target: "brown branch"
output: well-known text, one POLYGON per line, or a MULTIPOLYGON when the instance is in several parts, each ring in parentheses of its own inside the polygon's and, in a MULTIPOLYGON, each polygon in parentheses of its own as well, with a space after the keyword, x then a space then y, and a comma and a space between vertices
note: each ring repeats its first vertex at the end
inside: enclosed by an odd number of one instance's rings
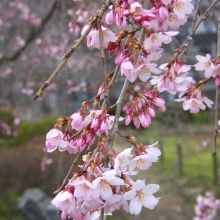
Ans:
POLYGON ((220 0, 215 0, 205 12, 201 17, 199 21, 195 26, 181 46, 176 54, 172 59, 170 63, 171 63, 178 57, 182 57, 185 52, 184 48, 187 47, 189 41, 191 41, 192 37, 195 33, 197 29, 202 22, 204 20, 208 17, 210 13, 213 8, 220 0))
POLYGON ((100 220, 104 220, 104 207, 101 208, 100 216, 100 220))
POLYGON ((35 29, 31 29, 27 38, 26 40, 25 38, 25 45, 19 48, 15 53, 8 57, 2 57, 0 61, 0 64, 4 63, 2 62, 15 61, 20 55, 34 39, 42 32, 47 22, 49 21, 56 9, 56 5, 57 1, 54 1, 51 6, 49 11, 48 12, 45 16, 46 17, 42 18, 42 22, 40 27, 35 29))
POLYGON ((76 165, 79 158, 81 154, 81 152, 79 151, 76 156, 67 174, 64 180, 63 181, 62 185, 54 192, 56 194, 60 192, 64 187, 70 175, 73 170, 74 166, 76 165))
MULTIPOLYGON (((191 30, 191 33, 194 29, 196 24, 197 17, 199 13, 200 10, 201 0, 198 0, 195 12, 193 19, 191 30)), ((185 54, 188 54, 188 52, 190 45, 190 41, 188 41, 188 45, 187 45, 185 50, 185 54)))
POLYGON ((89 25, 83 34, 76 42, 72 48, 62 57, 62 61, 61 62, 57 67, 56 69, 49 78, 43 85, 35 95, 33 99, 34 100, 43 95, 45 89, 50 85, 52 81, 56 76, 62 69, 68 60, 71 56, 77 49, 79 46, 89 33, 90 31, 97 23, 103 15, 104 13, 108 8, 112 1, 106 0, 98 11, 97 15, 92 17, 89 25))
POLYGON ((107 89, 107 76, 106 61, 104 48, 103 35, 102 31, 101 22, 99 22, 98 25, 99 31, 100 45, 101 59, 102 65, 104 76, 104 94, 105 104, 107 108, 109 105, 109 97, 107 89))
POLYGON ((95 156, 99 149, 99 145, 94 151, 91 158, 89 160, 86 165, 83 169, 83 171, 86 171, 92 161, 94 161, 95 156))
MULTIPOLYGON (((215 107, 214 110, 215 108, 215 117, 214 121, 215 119, 214 126, 214 133, 213 150, 213 157, 216 153, 216 147, 217 135, 219 131, 218 121, 219 119, 218 111, 219 103, 220 88, 219 85, 216 89, 215 107)), ((217 40, 218 38, 217 47, 217 61, 219 61, 220 51, 220 13, 219 15, 218 23, 218 27, 217 40)))
MULTIPOLYGON (((119 97, 116 103, 117 105, 115 116, 114 122, 109 136, 108 148, 111 149, 113 145, 115 135, 118 130, 118 128, 119 118, 121 113, 123 101, 127 90, 129 85, 129 82, 127 78, 126 78, 124 82, 124 84, 119 97)), ((144 29, 143 27, 141 30, 140 36, 138 41, 140 45, 142 45, 146 31, 145 27, 144 29)), ((136 63, 137 57, 136 55, 135 57, 135 62, 133 63, 136 63)))

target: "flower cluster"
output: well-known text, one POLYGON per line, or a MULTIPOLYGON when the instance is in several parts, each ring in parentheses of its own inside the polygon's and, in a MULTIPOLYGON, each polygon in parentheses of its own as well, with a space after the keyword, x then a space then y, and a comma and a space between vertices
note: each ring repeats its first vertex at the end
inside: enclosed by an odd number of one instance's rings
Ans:
MULTIPOLYGON (((77 150, 83 151, 86 147, 90 146, 94 143, 96 136, 108 135, 108 132, 112 127, 114 119, 114 116, 107 114, 105 107, 101 110, 89 110, 90 114, 85 115, 85 109, 81 108, 79 111, 71 115, 70 119, 65 119, 61 117, 60 122, 61 126, 67 122, 68 125, 64 133, 59 129, 60 127, 59 123, 52 129, 47 133, 46 138, 46 147, 48 152, 52 152, 57 149, 62 152, 63 151, 67 151, 70 153, 76 153, 77 150), (71 138, 74 131, 81 132, 80 136, 75 138, 71 138)), ((121 116, 120 121, 124 119, 121 116)))
POLYGON ((214 218, 216 214, 218 209, 219 209, 220 200, 215 197, 212 193, 208 192, 206 192, 205 196, 198 195, 196 201, 197 199, 197 203, 194 209, 195 209, 195 211, 196 217, 192 218, 195 220, 210 220, 214 218))
MULTIPOLYGON (((62 219, 70 218, 74 220, 83 219, 98 219, 104 212, 105 216, 121 208, 126 212, 137 215, 141 212, 142 207, 153 209, 160 200, 152 195, 159 190, 159 184, 145 184, 145 180, 135 180, 131 178, 138 173, 137 169, 146 170, 151 166, 153 162, 157 162, 161 152, 153 145, 145 146, 130 135, 122 137, 134 146, 117 154, 110 145, 113 143, 115 134, 122 136, 118 130, 118 121, 124 120, 118 114, 121 108, 120 103, 127 91, 130 95, 130 101, 122 108, 126 113, 125 124, 129 125, 132 120, 136 128, 147 127, 151 124, 151 118, 155 117, 157 110, 166 111, 165 102, 158 94, 165 90, 174 95, 179 94, 179 98, 174 101, 183 101, 183 110, 188 110, 192 113, 196 113, 207 106, 211 108, 213 102, 205 96, 202 89, 206 81, 202 81, 197 84, 189 74, 191 66, 183 64, 177 53, 169 63, 162 64, 158 67, 156 62, 162 55, 162 45, 171 43, 173 36, 177 35, 178 31, 167 31, 171 28, 175 30, 186 22, 194 7, 189 0, 151 0, 151 9, 145 9, 137 0, 115 0, 110 6, 106 3, 97 13, 109 7, 105 17, 106 26, 97 15, 87 21, 91 22, 80 31, 82 36, 77 42, 86 37, 87 47, 104 48, 111 55, 116 54, 115 63, 120 69, 122 76, 131 83, 139 80, 142 84, 148 83, 155 88, 151 91, 139 91, 133 92, 125 85, 117 103, 110 106, 105 96, 102 109, 96 110, 96 106, 100 107, 100 100, 104 99, 104 95, 109 97, 112 88, 106 88, 111 79, 116 80, 113 76, 117 77, 117 71, 106 76, 105 83, 100 85, 97 96, 90 100, 82 103, 82 108, 68 118, 60 117, 56 125, 46 135, 46 148, 49 153, 57 149, 61 151, 66 151, 77 154, 86 150, 86 154, 82 156, 83 163, 68 182, 66 186, 62 186, 52 203, 60 212, 62 219), (106 27, 113 24, 122 29, 128 24, 132 24, 132 31, 123 30, 116 34, 106 27), (144 30, 140 40, 136 40, 136 34, 140 29, 144 30), (116 117, 107 113, 117 105, 116 117), (89 108, 91 100, 94 100, 93 109, 89 108), (97 147, 94 151, 90 152, 94 143, 97 147), (101 46, 100 34, 104 40, 101 46), (95 23, 97 18, 100 26, 95 23)), ((212 77, 216 79, 216 85, 220 85, 220 79, 218 75, 218 59, 211 61, 209 55, 205 57, 197 56, 199 62, 195 66, 196 70, 205 70, 206 79, 212 77)), ((76 33, 80 32, 78 24, 87 20, 88 12, 83 8, 74 13, 75 17, 69 24, 70 31, 76 33)), ((69 80, 68 85, 72 89, 72 84, 69 80)), ((68 13, 72 16, 73 12, 69 9, 68 13)), ((40 42, 39 47, 43 45, 40 42)))
MULTIPOLYGON (((103 143, 99 143, 99 151, 94 155, 94 159, 91 161, 91 153, 90 153, 83 157, 84 164, 81 166, 81 170, 75 173, 63 190, 59 192, 52 202, 55 207, 60 210, 61 218, 64 219, 67 217, 75 220, 88 219, 99 219, 101 209, 104 209, 104 214, 107 215, 122 207, 125 212, 129 212, 132 214, 137 215, 141 212, 142 206, 149 209, 154 209, 160 198, 156 198, 152 195, 159 190, 159 185, 155 184, 145 184, 145 180, 132 180, 131 176, 135 175, 139 172, 133 169, 137 167, 142 170, 148 169, 152 164, 152 162, 157 162, 161 152, 154 145, 144 146, 139 142, 135 146, 135 156, 131 154, 133 148, 126 149, 117 155, 113 150, 109 151, 103 143)), ((135 137, 129 137, 128 140, 133 140, 135 137)))
POLYGON ((188 71, 192 68, 188 65, 184 65, 180 60, 176 59, 174 61, 169 64, 168 63, 162 64, 159 68, 166 71, 165 72, 165 73, 159 76, 153 76, 150 82, 153 85, 157 85, 157 88, 159 92, 167 91, 172 94, 174 95, 178 92, 182 92, 180 93, 186 92, 186 91, 193 83, 194 82, 192 77, 188 76, 188 71))
POLYGON ((133 95, 130 97, 131 101, 127 103, 123 109, 126 113, 126 117, 125 122, 126 125, 129 125, 132 119, 136 128, 140 128, 140 124, 141 125, 146 128, 147 127, 151 124, 151 118, 156 116, 155 111, 157 109, 161 111, 165 111, 166 107, 165 106, 165 102, 162 98, 158 98, 158 92, 154 91, 155 92, 144 93, 138 92, 133 95))

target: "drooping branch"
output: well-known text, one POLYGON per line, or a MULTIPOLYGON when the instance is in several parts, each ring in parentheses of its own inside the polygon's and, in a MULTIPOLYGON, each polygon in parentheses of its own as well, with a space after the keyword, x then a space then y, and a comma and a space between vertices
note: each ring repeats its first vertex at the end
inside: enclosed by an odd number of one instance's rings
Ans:
MULTIPOLYGON (((119 97, 116 104, 117 104, 116 112, 115 115, 115 119, 112 127, 111 132, 109 136, 109 139, 108 148, 111 149, 113 145, 115 135, 118 130, 118 125, 121 112, 122 108, 123 101, 128 87, 129 85, 129 80, 126 78, 124 82, 124 84, 119 97)), ((141 30, 140 36, 138 41, 140 45, 142 45, 146 31, 146 30, 147 29, 143 28, 141 30)))
POLYGON ((98 25, 99 31, 100 47, 101 57, 102 67, 104 75, 104 93, 105 105, 108 106, 109 106, 109 100, 107 88, 108 84, 107 86, 107 76, 106 61, 104 48, 103 35, 102 31, 101 22, 99 22, 98 25))
POLYGON ((188 44, 192 39, 192 37, 195 33, 197 29, 203 21, 204 20, 207 18, 214 7, 220 0, 215 0, 209 7, 201 17, 197 24, 194 27, 190 33, 187 37, 186 39, 178 50, 176 54, 172 59, 170 63, 174 61, 177 57, 181 57, 185 54, 186 50, 187 46, 188 48, 188 44))
POLYGON ((62 185, 54 192, 55 194, 58 193, 63 189, 67 182, 70 175, 73 171, 73 168, 76 166, 79 159, 81 155, 81 154, 80 150, 76 155, 76 156, 67 174, 64 180, 63 181, 62 185))
POLYGON ((3 64, 4 62, 15 61, 20 55, 27 47, 36 37, 40 35, 40 34, 43 30, 48 21, 50 21, 50 20, 56 9, 56 7, 57 1, 54 1, 51 6, 50 9, 47 13, 42 19, 41 26, 36 29, 32 31, 30 31, 28 36, 25 40, 25 44, 16 51, 10 56, 9 57, 3 56, 0 61, 0 64, 3 64))
MULTIPOLYGON (((217 135, 220 131, 219 132, 219 127, 218 123, 219 119, 218 111, 219 107, 219 99, 220 91, 220 87, 218 87, 220 86, 216 87, 216 91, 215 106, 215 116, 214 121, 215 119, 214 128, 214 133, 213 150, 213 157, 216 153, 216 145, 217 135)), ((220 14, 219 16, 218 22, 218 26, 217 41, 218 41, 217 44, 217 62, 219 62, 220 58, 220 14)))
POLYGON ((61 62, 57 67, 56 69, 47 80, 35 95, 33 99, 34 100, 35 100, 43 95, 45 89, 50 85, 52 81, 63 68, 68 60, 71 56, 77 49, 79 46, 84 40, 91 30, 99 21, 102 17, 104 13, 108 8, 111 3, 111 1, 109 0, 107 0, 101 7, 98 11, 96 15, 91 18, 89 26, 86 29, 82 35, 76 42, 72 48, 66 53, 64 55, 61 62))
MULTIPOLYGON (((200 12, 201 0, 198 0, 195 12, 193 19, 192 25, 191 28, 191 33, 194 29, 196 24, 197 18, 200 12)), ((189 50, 191 40, 190 42, 189 40, 185 50, 185 54, 187 55, 189 50)))

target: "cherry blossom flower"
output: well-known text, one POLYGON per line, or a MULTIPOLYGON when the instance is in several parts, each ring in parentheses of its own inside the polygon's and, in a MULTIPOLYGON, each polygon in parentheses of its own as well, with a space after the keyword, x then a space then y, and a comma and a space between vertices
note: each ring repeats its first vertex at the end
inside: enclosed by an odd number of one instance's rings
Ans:
POLYGON ((73 210, 74 211, 76 203, 75 199, 72 193, 68 191, 62 191, 58 193, 56 197, 52 200, 52 204, 58 209, 65 212, 67 214, 71 214, 73 210))
POLYGON ((151 77, 151 73, 159 74, 161 71, 156 68, 157 65, 153 63, 150 63, 147 59, 142 56, 140 56, 138 60, 132 75, 130 81, 133 82, 135 81, 138 76, 141 81, 145 82, 151 77))
POLYGON ((183 109, 186 110, 190 110, 191 113, 198 113, 200 110, 201 108, 202 110, 206 109, 206 104, 210 109, 212 106, 213 102, 205 96, 203 95, 201 90, 199 89, 195 89, 187 96, 185 96, 181 98, 177 99, 174 100, 179 102, 182 101, 183 101, 183 109))
POLYGON ((152 76, 152 78, 149 82, 153 85, 157 85, 158 91, 160 92, 167 91, 172 94, 176 94, 178 92, 183 92, 187 90, 193 83, 193 78, 189 76, 188 75, 188 71, 192 68, 188 65, 183 65, 182 61, 176 60, 175 62, 171 64, 172 65, 166 63, 161 65, 159 68, 165 70, 166 72, 165 74, 158 76, 152 76))
MULTIPOLYGON (((93 28, 87 36, 87 46, 90 47, 92 46, 97 48, 100 49, 100 45, 99 32, 97 29, 93 28)), ((103 44, 104 48, 107 48, 109 42, 116 42, 118 39, 114 33, 110 30, 107 28, 102 26, 101 29, 102 27, 103 40, 103 44)), ((85 26, 82 31, 81 34, 83 34, 87 27, 88 26, 85 26)))
POLYGON ((84 176, 81 176, 79 177, 75 180, 74 181, 70 181, 69 184, 74 186, 75 190, 74 191, 74 195, 76 198, 80 198, 85 200, 88 201, 92 199, 93 191, 93 187, 91 183, 87 180, 86 180, 84 176))
POLYGON ((153 194, 159 190, 159 185, 155 184, 151 184, 145 185, 145 182, 140 180, 137 180, 137 181, 133 183, 131 190, 127 192, 125 192, 123 198, 127 200, 130 200, 130 203, 129 210, 131 214, 137 215, 141 212, 142 206, 149 209, 154 209, 158 202, 159 202, 159 198, 155 198, 152 194, 153 194))
POLYGON ((78 131, 81 130, 90 123, 90 122, 89 118, 83 118, 82 114, 79 112, 72 114, 71 117, 72 120, 71 123, 72 128, 78 131))
POLYGON ((133 119, 133 122, 136 128, 140 128, 140 124, 144 127, 148 127, 151 123, 151 117, 155 117, 155 109, 159 109, 161 111, 165 111, 165 104, 164 100, 160 98, 155 97, 154 98, 152 93, 146 95, 142 93, 137 93, 136 95, 132 97, 130 102, 128 102, 126 106, 122 109, 126 112, 126 116, 125 123, 127 126, 133 119))
POLYGON ((176 0, 174 3, 173 7, 174 7, 173 9, 175 13, 178 17, 179 19, 183 19, 184 18, 186 14, 191 14, 193 9, 194 9, 194 7, 191 3, 190 4, 191 0, 176 0))
POLYGON ((127 79, 131 81, 133 77, 134 67, 131 61, 128 60, 121 63, 121 74, 125 76, 126 76, 127 79))
POLYGON ((152 162, 156 162, 158 161, 158 157, 157 156, 145 154, 146 155, 142 155, 134 157, 131 161, 130 159, 129 166, 129 170, 131 171, 135 169, 137 167, 141 170, 147 170, 152 164, 152 162))
POLYGON ((47 149, 47 152, 52 152, 58 148, 58 150, 62 152, 68 150, 70 154, 71 153, 75 153, 77 149, 72 143, 66 140, 63 139, 65 138, 63 134, 59 129, 53 128, 47 133, 46 137, 46 141, 45 145, 47 149))
POLYGON ((162 45, 162 43, 169 44, 172 40, 171 36, 174 36, 178 34, 180 32, 170 31, 168 32, 161 32, 152 34, 144 40, 144 43, 143 43, 146 50, 149 51, 157 49, 161 47, 162 45))
POLYGON ((115 6, 111 5, 110 7, 109 5, 109 10, 106 14, 105 21, 107 24, 114 24, 116 20, 116 17, 115 6))
POLYGON ((129 159, 132 155, 131 156, 131 152, 133 148, 128 148, 126 149, 117 155, 114 161, 115 161, 114 165, 114 169, 116 170, 118 169, 122 170, 126 170, 126 169, 129 164, 129 159))
POLYGON ((123 180, 120 178, 115 176, 116 172, 115 170, 109 170, 111 171, 104 172, 101 177, 99 177, 92 182, 92 184, 94 187, 93 194, 93 198, 95 199, 100 197, 104 200, 108 200, 112 198, 113 194, 112 188, 111 187, 112 185, 117 186, 123 185, 125 184, 123 180))
POLYGON ((205 77, 207 78, 211 77, 214 71, 214 65, 210 59, 212 55, 206 54, 205 58, 204 56, 197 55, 196 58, 199 62, 194 65, 195 66, 195 70, 200 71, 206 70, 205 71, 205 77))
MULTIPOLYGON (((183 17, 185 18, 180 19, 176 14, 172 13, 170 13, 164 23, 168 25, 167 26, 173 29, 176 29, 180 27, 180 25, 184 25, 187 21, 188 16, 183 17)), ((166 31, 166 28, 165 29, 166 31)))

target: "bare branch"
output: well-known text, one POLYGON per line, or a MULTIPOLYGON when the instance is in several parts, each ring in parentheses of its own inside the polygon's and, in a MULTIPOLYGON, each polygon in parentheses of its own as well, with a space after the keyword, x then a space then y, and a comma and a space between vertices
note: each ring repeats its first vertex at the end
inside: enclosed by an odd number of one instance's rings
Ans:
MULTIPOLYGON (((191 33, 194 29, 196 24, 197 17, 199 13, 200 10, 201 0, 198 0, 195 12, 193 19, 191 30, 191 33)), ((188 54, 188 52, 190 45, 190 41, 188 41, 188 45, 187 45, 185 50, 185 54, 188 54)))
POLYGON ((70 175, 73 171, 74 166, 77 164, 77 160, 78 161, 81 154, 81 152, 79 151, 76 156, 67 174, 64 180, 63 181, 62 185, 54 192, 55 194, 60 192, 63 188, 65 185, 70 175))
MULTIPOLYGON (((219 103, 220 88, 219 85, 216 89, 215 107, 214 109, 215 111, 215 116, 214 121, 215 119, 214 126, 214 133, 213 150, 213 157, 216 153, 216 145, 217 135, 219 131, 218 121, 219 119, 218 113, 219 103)), ((219 15, 218 23, 218 27, 217 40, 218 38, 217 47, 217 61, 219 61, 220 57, 220 13, 219 15)))
POLYGON ((98 11, 97 15, 92 17, 89 25, 85 31, 82 35, 76 42, 74 46, 62 57, 62 62, 58 65, 56 69, 49 78, 43 85, 35 95, 33 99, 34 100, 43 95, 45 88, 46 88, 50 85, 52 81, 56 76, 62 69, 68 60, 71 56, 77 49, 79 46, 89 33, 91 29, 95 26, 104 13, 108 8, 111 3, 109 0, 107 0, 101 7, 98 11))
POLYGON ((171 62, 172 62, 178 57, 182 57, 185 53, 188 43, 191 41, 192 37, 195 33, 198 27, 199 27, 203 20, 205 20, 209 15, 211 11, 214 7, 220 0, 215 0, 206 11, 201 17, 199 21, 195 26, 181 46, 176 54, 172 59, 171 62))
POLYGON ((106 61, 104 47, 103 39, 103 35, 101 26, 101 22, 99 22, 98 25, 99 31, 100 45, 101 59, 102 65, 104 76, 104 91, 105 105, 108 106, 109 106, 109 100, 107 86, 108 86, 107 83, 107 76, 106 61))
POLYGON ((2 57, 0 61, 0 65, 1 64, 4 62, 12 61, 16 60, 19 56, 27 47, 43 30, 46 23, 49 21, 56 9, 56 1, 54 1, 51 6, 50 9, 43 19, 42 18, 42 23, 40 27, 34 30, 30 31, 29 35, 28 36, 26 40, 25 38, 25 42, 24 46, 20 47, 16 52, 9 57, 2 57))

